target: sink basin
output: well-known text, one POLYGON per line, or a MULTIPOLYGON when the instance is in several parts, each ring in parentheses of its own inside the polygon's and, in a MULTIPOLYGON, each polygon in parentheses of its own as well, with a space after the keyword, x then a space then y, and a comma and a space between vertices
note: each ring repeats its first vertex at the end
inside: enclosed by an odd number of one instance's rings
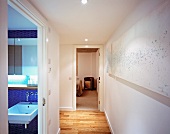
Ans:
POLYGON ((8 119, 9 123, 14 124, 29 124, 35 117, 38 113, 38 106, 37 102, 31 102, 33 103, 27 102, 21 102, 13 106, 8 109, 8 119))

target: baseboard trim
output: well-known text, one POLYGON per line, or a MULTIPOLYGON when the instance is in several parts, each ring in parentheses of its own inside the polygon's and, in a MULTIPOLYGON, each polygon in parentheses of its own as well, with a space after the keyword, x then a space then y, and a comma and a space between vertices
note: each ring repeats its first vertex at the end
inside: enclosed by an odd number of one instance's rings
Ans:
POLYGON ((60 134, 60 129, 59 127, 57 134, 60 134))
POLYGON ((108 116, 105 109, 104 110, 104 111, 106 118, 107 121, 111 132, 111 134, 114 134, 113 128, 112 127, 108 116))
POLYGON ((74 107, 60 107, 60 109, 59 107, 60 111, 76 111, 72 108, 74 107))

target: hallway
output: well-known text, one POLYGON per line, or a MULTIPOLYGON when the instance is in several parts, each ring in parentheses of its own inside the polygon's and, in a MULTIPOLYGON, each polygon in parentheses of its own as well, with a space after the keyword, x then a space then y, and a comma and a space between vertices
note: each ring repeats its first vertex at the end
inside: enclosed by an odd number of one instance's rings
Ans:
POLYGON ((105 115, 103 112, 95 111, 60 111, 60 134, 72 133, 77 134, 85 134, 83 133, 89 134, 93 133, 107 134, 111 134, 105 115))

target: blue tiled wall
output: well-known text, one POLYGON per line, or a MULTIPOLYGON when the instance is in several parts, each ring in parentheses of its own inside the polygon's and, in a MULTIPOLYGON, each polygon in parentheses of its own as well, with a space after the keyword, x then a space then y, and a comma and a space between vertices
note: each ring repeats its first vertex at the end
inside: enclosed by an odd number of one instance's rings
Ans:
POLYGON ((37 102, 38 98, 37 93, 37 89, 33 90, 29 90, 21 89, 17 90, 19 89, 11 89, 9 90, 8 91, 8 108, 9 108, 14 105, 20 102, 26 102, 26 92, 33 92, 33 95, 29 95, 28 99, 30 103, 31 102, 37 102))
POLYGON ((37 30, 8 30, 8 38, 37 38, 37 30))
MULTIPOLYGON (((37 89, 33 90, 17 89, 9 89, 8 92, 8 108, 20 102, 25 102, 26 100, 26 92, 33 92, 33 95, 30 95, 29 98, 29 102, 37 102, 38 98, 37 93, 37 89)), ((38 117, 36 117, 28 124, 28 128, 26 130, 24 125, 16 124, 9 124, 9 134, 38 134, 38 117)))

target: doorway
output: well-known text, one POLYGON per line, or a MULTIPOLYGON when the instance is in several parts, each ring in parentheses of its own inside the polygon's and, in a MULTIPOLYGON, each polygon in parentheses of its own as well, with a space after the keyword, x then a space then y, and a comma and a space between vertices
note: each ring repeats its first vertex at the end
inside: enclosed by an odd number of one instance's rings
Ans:
POLYGON ((99 76, 98 77, 99 71, 99 49, 97 48, 77 48, 76 53, 76 81, 77 79, 76 86, 76 109, 79 110, 98 110, 98 89, 97 85, 99 76))
MULTIPOLYGON (((76 64, 77 48, 97 48, 99 53, 99 58, 98 62, 99 60, 98 71, 99 69, 98 74, 98 78, 101 78, 99 79, 101 80, 97 79, 97 98, 98 110, 103 111, 103 101, 104 97, 103 92, 104 94, 103 83, 103 67, 104 69, 103 64, 103 45, 88 45, 90 46, 84 45, 75 45, 74 50, 74 55, 73 70, 73 77, 72 75, 73 81, 73 109, 76 110, 76 93, 77 95, 76 91, 77 93, 76 89, 77 89, 76 87, 77 83, 76 66, 77 66, 76 64)), ((85 84, 83 83, 82 83, 83 85, 85 84)))
MULTIPOLYGON (((38 35, 37 42, 37 57, 39 57, 37 61, 38 70, 37 71, 38 75, 37 76, 38 80, 37 85, 38 83, 37 90, 37 95, 35 91, 34 96, 38 95, 38 113, 37 122, 36 122, 38 125, 38 133, 41 134, 47 133, 46 113, 46 107, 43 108, 43 98, 47 98, 47 92, 46 94, 47 84, 45 70, 47 70, 46 67, 46 56, 47 58, 46 39, 47 35, 45 23, 43 19, 42 18, 38 18, 38 15, 36 16, 33 15, 27 7, 28 5, 30 9, 29 2, 25 1, 17 1, 9 0, 8 3, 9 5, 21 14, 31 22, 36 25, 37 29, 37 37, 38 35)), ((25 127, 26 130, 28 126, 23 126, 21 127, 25 127)))
POLYGON ((10 115, 8 119, 9 123, 9 134, 18 133, 36 133, 38 134, 38 89, 38 61, 37 56, 38 58, 37 46, 38 48, 37 41, 37 26, 31 22, 26 18, 9 5, 8 6, 8 110, 8 115, 10 115), (25 114, 20 112, 22 105, 28 105, 28 107, 35 107, 35 116, 29 116, 30 113, 29 112, 30 109, 24 109, 25 114), (25 115, 29 117, 29 119, 24 119, 25 115), (15 110, 15 106, 16 107, 20 110, 15 110), (24 115, 21 117, 20 113, 24 115))

